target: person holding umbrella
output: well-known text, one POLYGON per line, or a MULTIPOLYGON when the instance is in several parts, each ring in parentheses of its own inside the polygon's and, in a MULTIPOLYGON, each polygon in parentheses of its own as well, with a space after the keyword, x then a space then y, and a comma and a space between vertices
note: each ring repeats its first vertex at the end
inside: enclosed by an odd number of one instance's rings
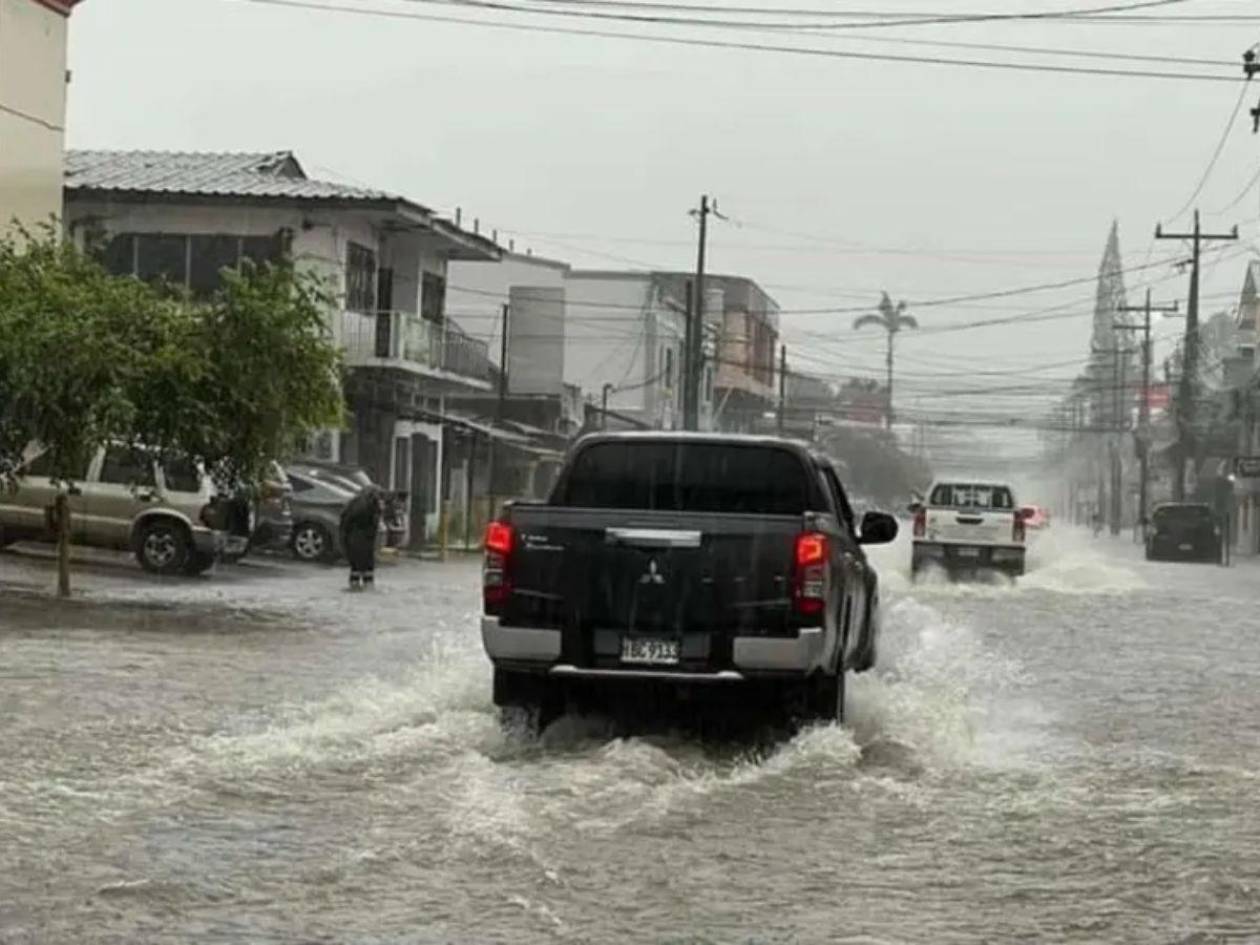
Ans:
POLYGON ((377 538, 383 512, 384 502, 381 490, 375 485, 367 485, 343 509, 340 519, 340 536, 350 567, 349 588, 353 591, 374 587, 374 576, 377 538))

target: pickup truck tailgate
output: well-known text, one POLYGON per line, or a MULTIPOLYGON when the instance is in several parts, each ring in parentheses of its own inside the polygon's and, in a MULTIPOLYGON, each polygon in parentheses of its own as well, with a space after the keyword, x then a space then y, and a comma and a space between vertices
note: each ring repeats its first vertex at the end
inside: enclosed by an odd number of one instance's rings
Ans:
POLYGON ((505 625, 563 628, 566 659, 583 661, 613 655, 621 637, 638 635, 681 640, 683 656, 707 657, 721 648, 721 640, 737 634, 784 633, 792 626, 791 589, 794 541, 802 526, 802 516, 626 511, 525 505, 512 508, 510 517, 516 536, 511 565, 511 593, 500 616, 505 625))
POLYGON ((927 510, 926 529, 927 537, 932 540, 989 544, 1008 544, 1012 542, 1014 519, 1014 512, 974 509, 929 509, 927 510))

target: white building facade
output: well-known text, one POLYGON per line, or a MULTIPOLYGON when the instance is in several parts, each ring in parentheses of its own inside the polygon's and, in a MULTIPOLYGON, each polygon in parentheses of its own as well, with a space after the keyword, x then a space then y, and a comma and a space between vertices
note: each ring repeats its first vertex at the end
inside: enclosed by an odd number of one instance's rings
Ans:
POLYGON ((457 258, 494 259, 494 245, 437 218, 421 206, 392 195, 308 179, 293 154, 176 154, 161 152, 69 152, 66 179, 66 230, 78 244, 95 248, 110 271, 182 285, 195 295, 210 294, 220 284, 219 271, 248 259, 259 262, 286 258, 324 278, 338 303, 329 313, 329 330, 342 348, 347 368, 348 429, 328 431, 309 447, 312 458, 361 466, 386 488, 409 493, 413 544, 436 530, 443 483, 443 397, 493 388, 487 350, 445 315, 447 264, 457 258))

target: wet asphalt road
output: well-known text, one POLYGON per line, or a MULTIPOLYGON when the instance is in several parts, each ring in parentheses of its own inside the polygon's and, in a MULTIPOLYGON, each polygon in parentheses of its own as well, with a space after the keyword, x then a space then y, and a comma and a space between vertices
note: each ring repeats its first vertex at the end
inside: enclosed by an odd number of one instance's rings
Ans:
POLYGON ((1042 537, 1029 575, 1017 585, 908 584, 904 545, 880 550, 886 609, 880 668, 851 682, 848 726, 815 728, 771 746, 701 745, 678 733, 616 739, 599 718, 564 718, 537 744, 501 735, 489 702, 489 671, 479 649, 476 562, 406 562, 383 569, 375 595, 343 594, 342 573, 265 560, 191 581, 155 582, 122 563, 81 568, 76 601, 55 603, 48 562, 25 554, 0 554, 0 943, 857 942, 1260 942, 1260 561, 1229 568, 1144 562, 1130 543, 1061 531, 1042 537))

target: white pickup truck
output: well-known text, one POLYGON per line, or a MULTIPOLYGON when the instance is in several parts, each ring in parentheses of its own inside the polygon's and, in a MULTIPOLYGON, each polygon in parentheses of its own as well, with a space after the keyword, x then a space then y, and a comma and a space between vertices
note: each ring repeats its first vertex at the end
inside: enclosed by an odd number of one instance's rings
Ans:
POLYGON ((1013 489, 1005 483, 966 481, 936 481, 929 489, 926 500, 910 505, 914 518, 911 568, 914 575, 932 564, 950 573, 996 570, 1012 576, 1022 575, 1025 570, 1026 538, 1025 514, 1016 501, 1013 489))

